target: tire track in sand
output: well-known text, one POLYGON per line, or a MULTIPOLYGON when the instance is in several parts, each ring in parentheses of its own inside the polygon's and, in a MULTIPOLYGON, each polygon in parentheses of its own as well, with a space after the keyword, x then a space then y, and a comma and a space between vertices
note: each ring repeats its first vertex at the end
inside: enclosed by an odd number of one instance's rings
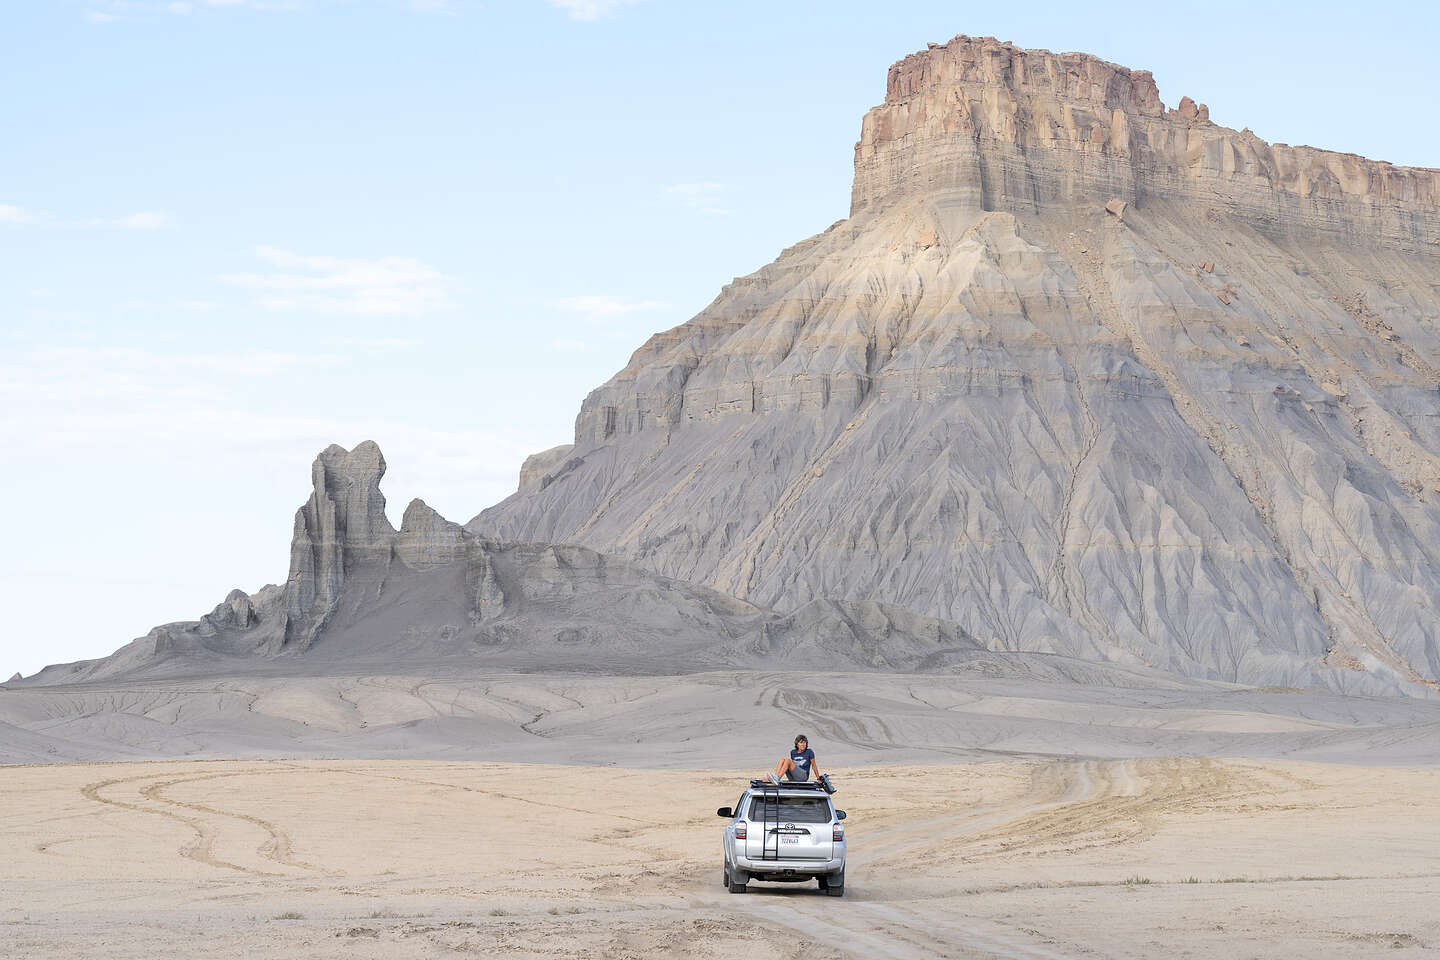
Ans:
POLYGON ((79 790, 85 798, 103 806, 121 809, 182 823, 195 833, 194 840, 181 845, 177 852, 183 857, 214 867, 253 876, 275 877, 286 875, 239 864, 219 857, 213 852, 220 832, 212 818, 235 820, 259 827, 268 837, 256 849, 257 856, 276 864, 313 872, 332 873, 294 857, 292 838, 276 824, 258 817, 175 799, 165 795, 164 791, 181 784, 249 775, 291 772, 289 767, 280 770, 250 770, 170 778, 155 774, 107 779, 85 785, 79 790), (145 799, 161 806, 148 806, 107 796, 102 792, 113 786, 143 784, 137 790, 145 799), (191 811, 202 816, 193 816, 179 811, 191 811))
POLYGON ((1058 944, 1038 943, 1026 932, 979 918, 958 918, 934 911, 927 914, 896 904, 872 902, 861 902, 854 905, 857 914, 871 918, 871 928, 903 931, 923 949, 923 956, 967 956, 1018 958, 1025 960, 1068 960, 1081 954, 1064 951, 1058 944))
POLYGON ((847 900, 845 911, 824 910, 823 914, 811 909, 812 903, 794 903, 792 894, 783 905, 777 898, 758 898, 741 906, 743 911, 772 929, 783 927, 851 956, 882 960, 930 960, 939 956, 967 960, 1070 960, 1077 955, 1061 952, 1055 946, 1033 942, 1025 933, 983 920, 967 920, 905 912, 891 905, 860 900, 847 900))
POLYGON ((122 809, 150 816, 156 816, 184 824, 196 834, 191 842, 182 845, 177 852, 182 856, 210 866, 253 876, 274 876, 270 874, 216 858, 213 853, 215 834, 213 827, 202 819, 183 815, 167 809, 157 809, 103 796, 101 791, 109 787, 153 779, 153 775, 139 777, 117 778, 99 781, 83 786, 80 792, 87 799, 104 806, 122 809))
POLYGON ((229 777, 242 776, 252 773, 271 774, 291 771, 285 770, 268 770, 215 774, 186 778, 177 778, 148 785, 141 790, 142 795, 150 799, 202 813, 237 820, 257 826, 267 834, 268 839, 255 849, 261 857, 277 864, 316 873, 335 873, 335 871, 314 865, 295 856, 293 849, 293 841, 289 834, 276 823, 248 814, 225 810, 207 805, 183 801, 164 795, 164 791, 173 786, 229 777))
MULTIPOLYGON (((968 832, 936 858, 936 862, 1035 857, 1131 843, 1153 836, 1162 820, 1246 798, 1274 795, 1274 787, 1244 771, 1204 757, 1099 762, 1084 765, 1079 773, 1095 780, 1083 796, 1027 807, 1005 821, 981 832, 968 832)), ((1037 779, 1068 776, 1062 765, 1050 765, 1037 772, 1037 779)))
POLYGON ((1095 771, 1102 765, 1090 761, 1048 765, 1036 776, 1029 793, 1031 800, 1020 806, 1007 806, 1002 802, 970 807, 924 820, 865 832, 863 848, 856 855, 848 858, 850 863, 865 866, 903 857, 912 851, 922 849, 932 853, 939 842, 988 830, 1020 817, 1029 816, 1086 799, 1097 791, 1095 771))
POLYGON ((330 772, 371 779, 392 781, 455 790, 534 806, 584 814, 601 818, 625 820, 649 826, 656 825, 654 820, 635 817, 620 813, 601 810, 591 810, 579 807, 539 800, 529 797, 464 784, 339 768, 334 768, 330 772))

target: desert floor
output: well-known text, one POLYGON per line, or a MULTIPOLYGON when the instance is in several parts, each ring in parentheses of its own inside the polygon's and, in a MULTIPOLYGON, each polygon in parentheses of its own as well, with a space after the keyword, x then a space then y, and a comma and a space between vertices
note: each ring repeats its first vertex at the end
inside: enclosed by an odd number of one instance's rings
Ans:
POLYGON ((1153 758, 1115 761, 1035 760, 836 770, 851 846, 846 897, 826 898, 814 886, 753 884, 744 896, 722 889, 717 807, 733 803, 750 771, 646 771, 606 766, 465 762, 286 760, 35 765, 0 768, 0 957, 521 957, 1158 957, 1422 957, 1440 950, 1440 772, 1284 761, 1153 758))

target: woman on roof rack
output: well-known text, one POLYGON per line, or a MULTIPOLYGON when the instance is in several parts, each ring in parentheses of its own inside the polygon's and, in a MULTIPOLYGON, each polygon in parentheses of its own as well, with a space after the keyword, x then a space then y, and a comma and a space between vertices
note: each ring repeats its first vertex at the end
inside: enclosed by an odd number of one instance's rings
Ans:
POLYGON ((808 739, 803 733, 795 738, 792 750, 787 757, 782 757, 770 779, 778 784, 784 779, 803 782, 810 780, 813 774, 815 781, 819 783, 829 792, 833 792, 828 778, 821 773, 813 751, 808 747, 808 739))

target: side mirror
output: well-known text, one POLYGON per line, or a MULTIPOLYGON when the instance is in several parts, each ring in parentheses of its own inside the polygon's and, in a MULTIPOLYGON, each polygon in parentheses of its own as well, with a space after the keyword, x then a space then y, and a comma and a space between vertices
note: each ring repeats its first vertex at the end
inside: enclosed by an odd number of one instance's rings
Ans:
POLYGON ((836 810, 836 819, 840 821, 845 820, 847 815, 845 810, 836 810))
POLYGON ((733 809, 727 806, 718 808, 716 812, 718 817, 733 818, 733 809))

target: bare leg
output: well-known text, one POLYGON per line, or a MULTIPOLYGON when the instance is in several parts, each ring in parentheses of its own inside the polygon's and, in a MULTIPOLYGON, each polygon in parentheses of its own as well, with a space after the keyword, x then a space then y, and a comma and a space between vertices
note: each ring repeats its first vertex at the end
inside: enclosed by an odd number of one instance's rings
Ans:
POLYGON ((778 779, 783 779, 794 767, 794 762, 788 757, 783 757, 777 765, 774 775, 778 779))

